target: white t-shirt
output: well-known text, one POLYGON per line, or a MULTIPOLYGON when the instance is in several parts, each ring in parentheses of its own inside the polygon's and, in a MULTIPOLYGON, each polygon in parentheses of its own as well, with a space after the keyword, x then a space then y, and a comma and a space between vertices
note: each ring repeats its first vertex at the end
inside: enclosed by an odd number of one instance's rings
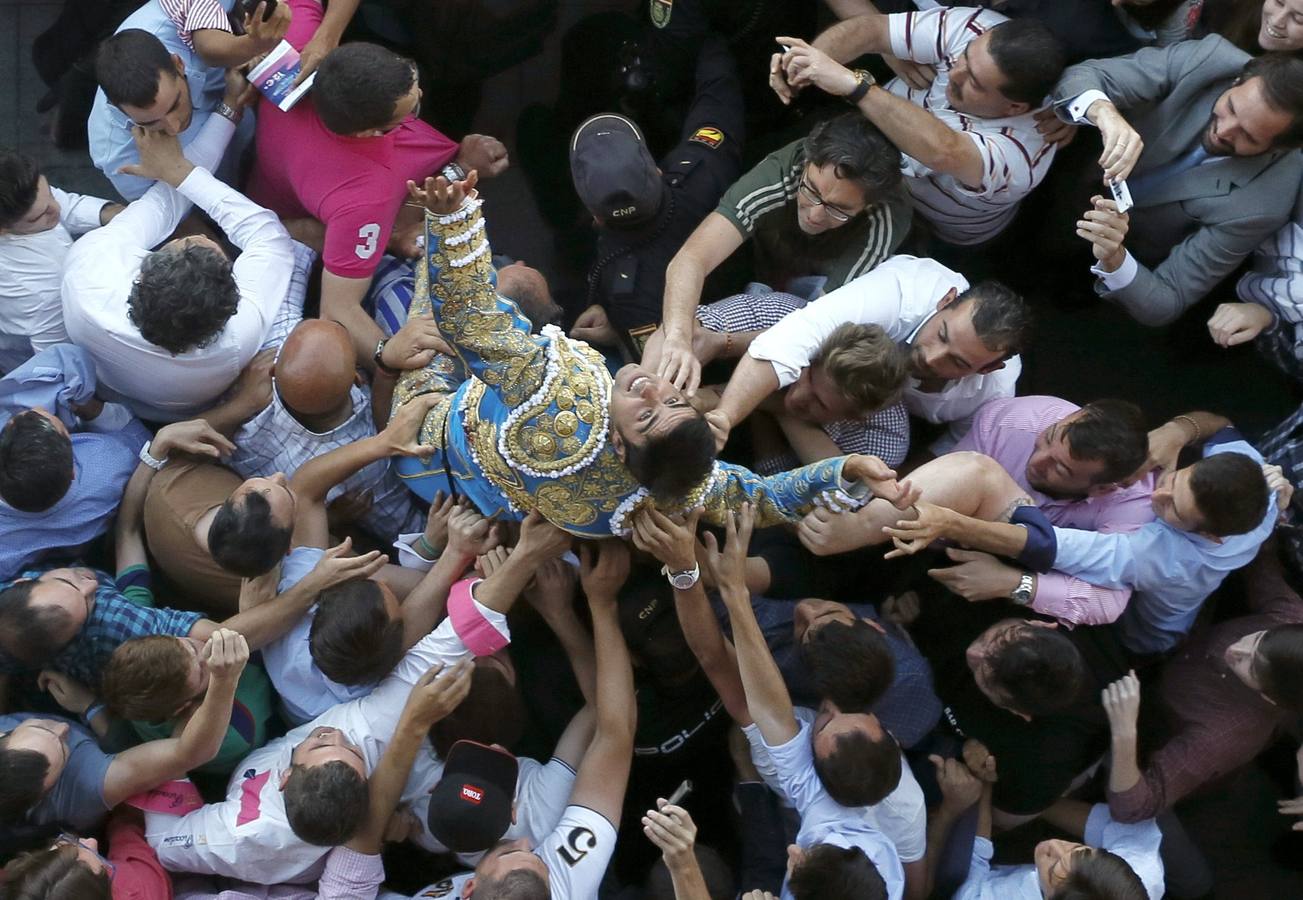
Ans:
POLYGON ((902 170, 917 213, 923 216, 942 240, 959 245, 977 244, 993 238, 1011 222, 1020 200, 1045 177, 1054 156, 1056 145, 1046 142, 1035 128, 1034 109, 1020 116, 1000 118, 979 118, 955 111, 946 97, 950 70, 970 42, 1008 19, 997 12, 978 8, 941 7, 925 11, 894 14, 888 17, 892 55, 935 67, 937 75, 927 89, 914 89, 897 77, 887 84, 885 89, 927 110, 953 130, 962 132, 972 140, 982 157, 984 177, 979 185, 964 185, 952 175, 936 173, 912 157, 904 157, 902 170))
POLYGON ((0 346, 15 353, 8 361, 15 363, 56 343, 69 341, 64 325, 61 289, 65 259, 73 243, 74 237, 98 228, 102 209, 109 201, 95 197, 65 192, 50 186, 51 195, 60 206, 60 220, 54 227, 36 234, 0 234, 0 346))
MULTIPOLYGON (((847 815, 858 814, 892 842, 902 863, 913 862, 923 858, 926 852, 927 813, 924 794, 903 757, 899 784, 881 801, 873 806, 856 808, 840 807, 847 815)), ((779 780, 776 767, 757 727, 752 724, 744 730, 751 747, 752 760, 761 776, 768 785, 795 806, 796 802, 785 793, 779 780)), ((807 741, 811 740, 812 724, 818 713, 806 707, 796 707, 794 711, 807 741)))
MULTIPOLYGON (((146 814, 146 837, 165 867, 174 871, 221 875, 262 884, 309 883, 319 879, 329 848, 310 845, 296 836, 289 825, 279 784, 281 773, 289 768, 292 752, 316 727, 329 726, 342 730, 361 750, 368 773, 374 771, 396 727, 411 688, 430 667, 441 664, 449 667, 470 654, 447 619, 409 650, 392 673, 369 696, 338 705, 250 754, 233 772, 225 801, 211 803, 180 817, 156 813, 146 814)), ((428 746, 418 754, 401 801, 411 805, 427 795, 442 773, 442 763, 428 746)), ((476 603, 477 611, 506 636, 509 632, 504 615, 476 603)))
MULTIPOLYGON (((601 814, 582 806, 569 805, 553 831, 535 848, 534 853, 542 859, 549 872, 550 897, 554 900, 595 900, 599 886, 614 850, 617 834, 616 828, 601 814)), ((413 895, 413 900, 452 900, 463 897, 465 886, 473 876, 473 872, 462 872, 430 885, 413 895)))
MULTIPOLYGON (((893 341, 909 343, 937 310, 937 304, 952 288, 960 295, 970 287, 964 276, 931 259, 899 254, 888 259, 868 273, 790 313, 752 342, 748 351, 752 358, 771 362, 781 389, 796 381, 834 330, 846 322, 879 325, 893 341)), ((921 391, 917 379, 908 379, 904 399, 911 414, 935 423, 952 422, 955 441, 964 433, 971 418, 985 401, 1014 396, 1021 367, 1020 358, 1016 355, 1007 360, 1004 367, 988 374, 974 373, 947 384, 938 392, 921 391)))

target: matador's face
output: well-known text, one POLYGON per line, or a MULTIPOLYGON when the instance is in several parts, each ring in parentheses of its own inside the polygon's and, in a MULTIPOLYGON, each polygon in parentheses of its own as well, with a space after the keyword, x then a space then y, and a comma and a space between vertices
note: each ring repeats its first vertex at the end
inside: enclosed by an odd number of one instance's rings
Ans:
POLYGON ((615 375, 609 410, 613 426, 625 443, 634 446, 640 446, 671 431, 684 421, 697 415, 683 392, 666 379, 636 364, 630 364, 620 369, 615 375))

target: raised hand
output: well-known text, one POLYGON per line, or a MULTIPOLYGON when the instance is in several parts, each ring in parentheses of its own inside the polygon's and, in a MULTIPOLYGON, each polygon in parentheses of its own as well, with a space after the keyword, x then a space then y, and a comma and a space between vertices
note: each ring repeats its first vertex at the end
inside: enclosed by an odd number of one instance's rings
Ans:
POLYGON ((248 662, 250 654, 249 648, 244 636, 230 629, 218 628, 210 637, 201 651, 201 659, 206 663, 210 677, 210 687, 216 683, 232 685, 238 680, 248 662))
POLYGON ((1252 340, 1272 325, 1275 319, 1274 314, 1265 307, 1255 303, 1236 303, 1220 303, 1206 325, 1211 337, 1220 347, 1232 347, 1252 340))
POLYGON ((699 507, 692 510, 685 521, 679 521, 664 514, 652 506, 646 506, 638 511, 631 519, 632 539, 635 547, 650 554, 676 572, 686 571, 693 568, 696 554, 696 528, 703 509, 699 507))
POLYGON ((474 668, 473 658, 468 656, 463 658, 449 668, 440 663, 426 671, 413 686, 408 696, 403 713, 408 722, 424 730, 451 714, 465 699, 469 692, 474 668))
POLYGON ((236 447, 230 440, 218 432, 205 419, 196 419, 183 422, 172 423, 161 428, 150 444, 150 453, 157 459, 166 459, 172 452, 182 452, 214 459, 222 459, 233 453, 236 447))
POLYGON ((742 591, 746 591, 746 560, 755 519, 754 506, 747 501, 736 511, 730 511, 725 520, 725 545, 721 551, 713 534, 707 531, 703 539, 705 552, 701 557, 702 564, 706 566, 713 581, 721 591, 727 588, 742 591))
POLYGON ((352 555, 351 536, 339 544, 326 550, 308 575, 314 594, 353 580, 368 578, 379 572, 388 561, 388 556, 375 550, 359 556, 352 555))
POLYGON ((1101 701, 1108 718, 1112 735, 1116 737, 1135 737, 1141 698, 1140 682, 1133 670, 1126 675, 1107 686, 1101 693, 1101 701))
POLYGON ((590 605, 614 604, 628 576, 630 567, 630 555, 627 546, 619 540, 604 540, 599 542, 587 541, 580 544, 579 552, 581 562, 580 582, 590 605))
POLYGON ((422 205, 431 213, 437 215, 447 215, 457 211, 467 197, 477 196, 474 188, 478 180, 477 170, 471 169, 465 179, 451 183, 443 176, 427 177, 421 187, 411 180, 407 182, 408 191, 412 200, 422 205))
POLYGON ((1124 261, 1126 252, 1123 245, 1129 228, 1129 213, 1118 213, 1116 201, 1096 195, 1092 199, 1093 208, 1085 212, 1076 224, 1076 234, 1091 243, 1092 252, 1104 271, 1115 271, 1124 261))

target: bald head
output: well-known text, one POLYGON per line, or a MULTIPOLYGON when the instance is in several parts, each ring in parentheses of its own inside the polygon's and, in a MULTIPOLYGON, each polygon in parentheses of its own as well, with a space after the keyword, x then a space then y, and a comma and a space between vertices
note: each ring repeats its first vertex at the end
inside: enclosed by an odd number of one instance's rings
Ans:
POLYGON ((514 262, 497 270, 499 295, 514 301, 521 310, 530 320, 536 334, 545 324, 559 324, 563 313, 559 306, 553 301, 546 279, 540 271, 521 262, 514 262))
POLYGON ((355 353, 348 331, 338 322, 314 319, 301 322, 291 333, 283 345, 275 367, 276 385, 283 402, 291 411, 305 415, 321 415, 337 409, 345 400, 355 379, 355 353))

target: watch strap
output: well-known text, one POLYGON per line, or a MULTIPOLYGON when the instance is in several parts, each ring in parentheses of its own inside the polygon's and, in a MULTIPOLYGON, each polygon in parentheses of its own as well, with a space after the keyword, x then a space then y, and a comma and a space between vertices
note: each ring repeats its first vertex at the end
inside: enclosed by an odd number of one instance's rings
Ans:
POLYGON ((375 350, 373 354, 373 361, 378 370, 391 377, 397 377, 401 375, 401 370, 395 369, 385 364, 382 359, 383 352, 388 342, 389 338, 382 338, 378 342, 375 350))
POLYGON ((161 459, 156 458, 148 453, 153 441, 147 441, 141 448, 138 454, 139 460, 146 465, 156 471, 161 470, 166 464, 169 458, 165 457, 161 459))
POLYGON ((857 105, 868 92, 875 83, 875 79, 868 71, 861 69, 857 69, 852 71, 857 80, 856 87, 848 94, 843 99, 849 104, 853 106, 857 105))
POLYGON ((674 572, 669 569, 668 565, 664 565, 661 570, 675 589, 686 590, 696 585, 700 577, 700 565, 695 563, 692 569, 674 572))

